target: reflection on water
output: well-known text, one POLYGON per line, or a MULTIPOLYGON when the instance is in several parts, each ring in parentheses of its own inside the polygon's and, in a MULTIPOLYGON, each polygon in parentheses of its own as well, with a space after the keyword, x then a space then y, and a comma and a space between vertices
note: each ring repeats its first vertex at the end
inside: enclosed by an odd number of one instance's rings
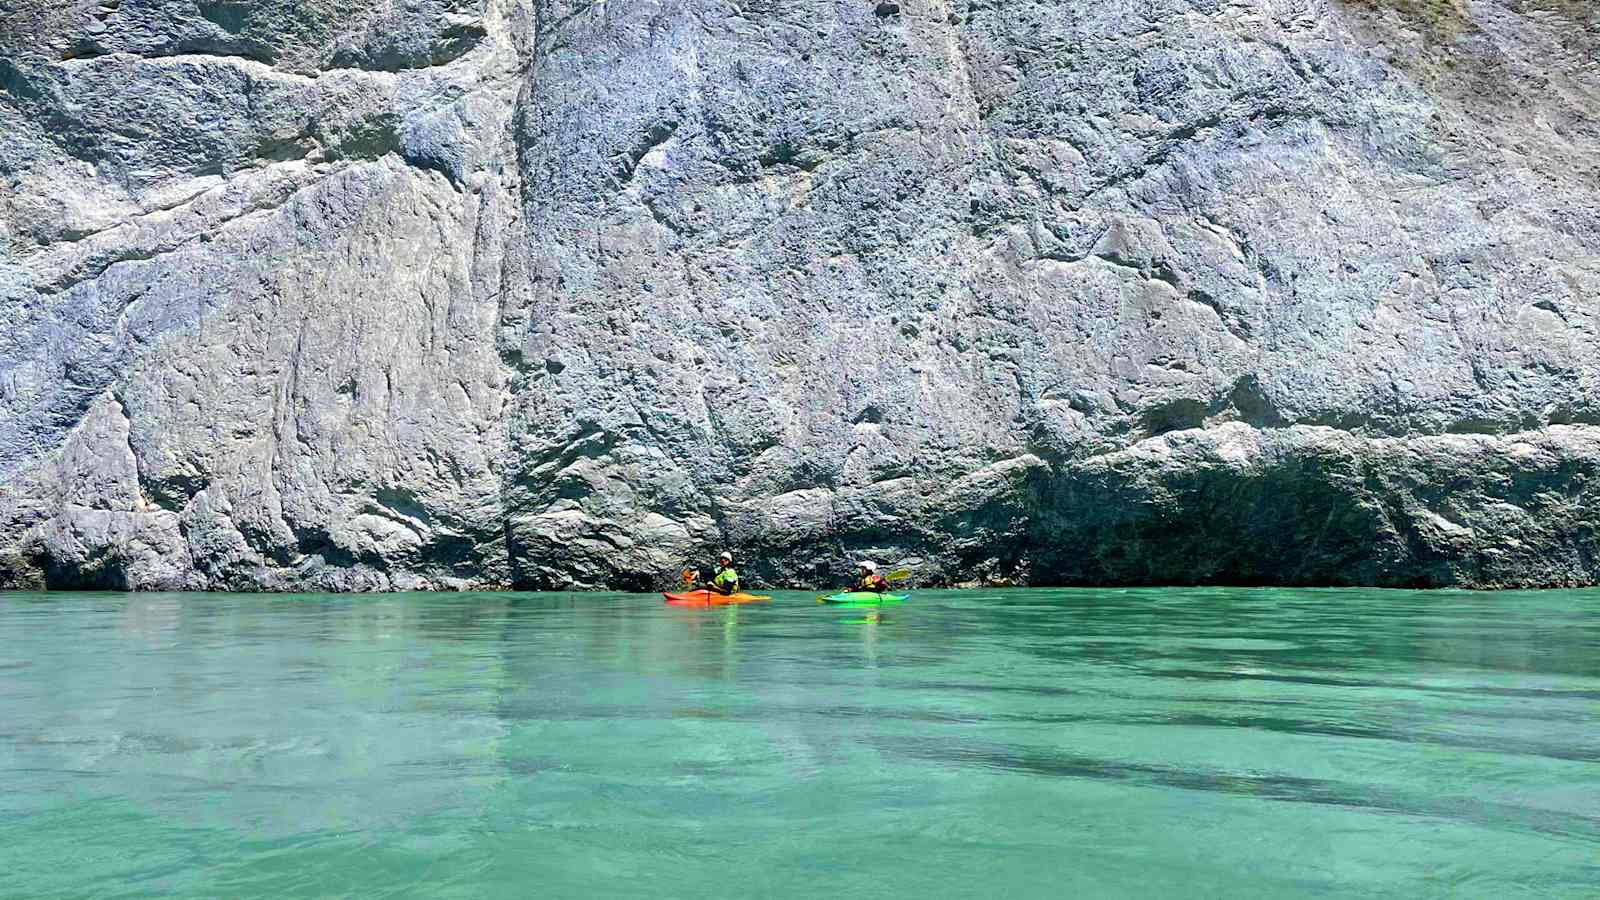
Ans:
POLYGON ((821 607, 798 593, 758 606, 679 609, 640 595, 0 595, 0 895, 9 896, 609 896, 819 896, 1301 895, 1593 896, 1600 873, 1600 594, 1242 590, 925 592, 890 612, 821 607))

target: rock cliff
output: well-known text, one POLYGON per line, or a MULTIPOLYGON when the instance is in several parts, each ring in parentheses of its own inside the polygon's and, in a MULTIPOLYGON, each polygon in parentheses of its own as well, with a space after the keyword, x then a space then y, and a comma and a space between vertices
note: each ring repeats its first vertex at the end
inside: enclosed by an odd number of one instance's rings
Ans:
POLYGON ((913 566, 922 582, 1582 585, 1600 579, 1600 336, 1600 13, 1578 0, 83 0, 0 0, 0 585, 148 589, 648 588, 723 546, 762 584, 832 583, 855 556, 913 566))

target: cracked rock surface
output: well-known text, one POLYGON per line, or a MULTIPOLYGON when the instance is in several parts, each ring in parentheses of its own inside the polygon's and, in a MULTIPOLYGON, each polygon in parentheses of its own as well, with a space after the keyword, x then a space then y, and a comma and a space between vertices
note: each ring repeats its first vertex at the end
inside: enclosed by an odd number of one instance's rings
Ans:
POLYGON ((263 590, 652 587, 727 546, 758 585, 835 584, 855 557, 915 569, 919 583, 1578 585, 1600 580, 1600 336, 1600 12, 1569 0, 1238 0, 901 0, 897 3, 741 0, 0 0, 0 530, 0 586, 263 590))

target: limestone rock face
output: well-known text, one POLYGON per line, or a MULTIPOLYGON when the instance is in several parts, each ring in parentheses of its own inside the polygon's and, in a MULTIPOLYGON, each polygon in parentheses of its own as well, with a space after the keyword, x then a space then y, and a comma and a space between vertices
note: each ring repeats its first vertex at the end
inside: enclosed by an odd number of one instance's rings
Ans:
POLYGON ((1397 0, 769 2, 765 0, 78 0, 0 0, 0 538, 0 585, 153 589, 650 588, 726 546, 756 584, 833 584, 858 556, 913 568, 921 582, 1579 585, 1599 580, 1600 19, 1591 5, 1552 0, 1417 4, 1397 0))

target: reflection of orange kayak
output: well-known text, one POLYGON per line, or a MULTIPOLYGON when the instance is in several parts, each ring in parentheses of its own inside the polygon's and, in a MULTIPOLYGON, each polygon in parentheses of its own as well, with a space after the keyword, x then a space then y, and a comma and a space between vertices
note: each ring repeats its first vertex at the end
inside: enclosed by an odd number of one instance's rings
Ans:
POLYGON ((686 606, 706 606, 740 604, 771 600, 771 596, 740 593, 725 595, 707 590, 700 590, 683 593, 663 593, 667 604, 686 606))

